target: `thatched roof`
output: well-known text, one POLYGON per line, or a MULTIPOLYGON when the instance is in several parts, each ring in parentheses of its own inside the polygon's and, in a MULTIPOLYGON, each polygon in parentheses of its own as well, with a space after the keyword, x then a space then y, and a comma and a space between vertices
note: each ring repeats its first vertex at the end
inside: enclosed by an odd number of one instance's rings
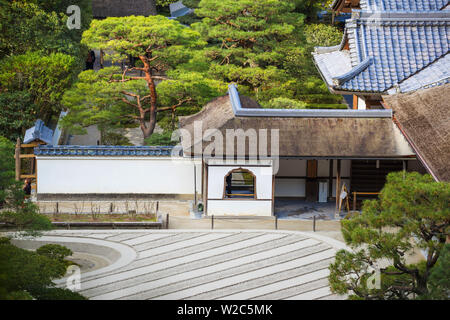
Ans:
POLYGON ((401 94, 384 97, 385 103, 394 110, 394 116, 400 128, 410 142, 417 154, 428 170, 438 181, 450 181, 450 83, 432 88, 421 90, 408 94, 401 94))
POLYGON ((133 15, 144 15, 142 16, 156 15, 156 6, 154 0, 92 0, 92 9, 94 18, 117 17, 121 17, 133 15))
MULTIPOLYGON (((194 140, 194 122, 202 120, 202 130, 204 134, 207 129, 218 129, 222 134, 225 140, 227 129, 241 129, 245 131, 249 129, 268 129, 268 150, 270 156, 270 129, 279 129, 279 155, 283 157, 312 157, 387 158, 414 157, 414 153, 401 133, 390 118, 330 117, 273 117, 251 116, 235 116, 228 94, 215 99, 209 103, 198 113, 194 115, 180 118, 180 128, 188 131, 193 139, 189 141, 183 140, 183 144, 185 155, 193 155, 200 156, 194 150, 193 146, 202 142, 194 140)), ((243 108, 260 108, 256 101, 241 95, 240 100, 243 108)), ((210 141, 206 140, 203 144, 203 148, 209 145, 210 141)), ((226 150, 225 144, 222 149, 226 150)))

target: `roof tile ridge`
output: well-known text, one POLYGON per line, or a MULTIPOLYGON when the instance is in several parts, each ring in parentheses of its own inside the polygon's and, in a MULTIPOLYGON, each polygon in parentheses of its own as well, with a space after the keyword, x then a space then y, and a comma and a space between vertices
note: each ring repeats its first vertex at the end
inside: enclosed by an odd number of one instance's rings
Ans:
POLYGON ((400 10, 391 10, 387 11, 379 10, 353 10, 352 15, 352 19, 360 22, 375 21, 374 16, 376 16, 376 20, 385 21, 406 21, 406 22, 418 20, 419 21, 438 21, 443 19, 448 20, 450 19, 449 14, 446 12, 441 10, 427 11, 400 10))
MULTIPOLYGON (((389 87, 385 90, 386 92, 390 90, 394 89, 399 92, 400 92, 399 86, 400 85, 406 81, 419 73, 429 67, 443 58, 449 54, 450 54, 450 50, 448 50, 448 51, 435 59, 429 63, 423 66, 422 68, 411 74, 409 76, 397 83, 395 83, 389 87)), ((437 82, 441 82, 446 79, 443 79, 437 82)), ((429 86, 433 84, 428 85, 429 86)))
POLYGON ((340 51, 341 49, 341 44, 339 44, 339 45, 327 47, 314 47, 314 53, 319 54, 332 53, 330 52, 340 51))
POLYGON ((369 6, 369 1, 367 0, 360 0, 360 6, 362 10, 366 10, 369 6))
POLYGON ((352 79, 359 74, 364 71, 367 67, 371 65, 373 61, 373 57, 369 56, 358 65, 348 72, 340 76, 335 77, 332 79, 334 84, 334 85, 339 86, 352 79))

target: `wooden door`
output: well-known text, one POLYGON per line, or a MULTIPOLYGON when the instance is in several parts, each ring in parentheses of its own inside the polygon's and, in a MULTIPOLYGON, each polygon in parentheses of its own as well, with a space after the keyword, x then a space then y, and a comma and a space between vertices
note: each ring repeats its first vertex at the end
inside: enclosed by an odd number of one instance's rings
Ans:
POLYGON ((318 201, 319 187, 317 179, 318 169, 318 161, 316 160, 308 160, 307 163, 307 170, 306 191, 306 200, 309 201, 314 202, 318 201))

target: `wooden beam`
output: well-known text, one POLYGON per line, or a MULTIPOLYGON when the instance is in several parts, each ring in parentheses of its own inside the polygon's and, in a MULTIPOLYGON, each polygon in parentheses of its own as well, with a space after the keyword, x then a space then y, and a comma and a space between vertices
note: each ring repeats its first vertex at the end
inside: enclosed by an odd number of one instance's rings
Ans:
POLYGON ((205 188, 205 196, 204 209, 204 213, 205 217, 207 215, 208 203, 208 191, 209 183, 208 178, 209 180, 208 172, 209 168, 208 163, 205 162, 205 179, 206 183, 205 188))
MULTIPOLYGON (((21 159, 26 158, 33 158, 37 157, 33 154, 19 154, 19 158, 21 159)), ((14 158, 16 159, 17 156, 15 154, 14 158)))
POLYGON ((275 207, 275 176, 272 171, 272 216, 276 215, 275 214, 274 205, 275 207))
POLYGON ((24 148, 33 148, 38 146, 41 145, 46 144, 43 142, 32 142, 34 143, 26 144, 21 144, 21 147, 24 148))
POLYGON ((17 141, 15 149, 15 177, 18 182, 20 180, 21 166, 20 153, 21 147, 21 143, 20 138, 17 138, 17 141))
POLYGON ((36 178, 36 174, 27 174, 23 175, 20 175, 20 179, 32 178, 36 178))
POLYGON ((329 162, 329 168, 328 189, 328 198, 332 198, 332 186, 334 178, 333 177, 333 159, 330 159, 329 162))
POLYGON ((339 205, 340 201, 340 197, 341 173, 341 161, 339 158, 337 161, 337 167, 336 186, 336 212, 337 212, 339 205))
POLYGON ((197 176, 196 169, 196 164, 194 161, 194 212, 197 208, 197 188, 196 183, 197 185, 197 179, 196 174, 197 176))

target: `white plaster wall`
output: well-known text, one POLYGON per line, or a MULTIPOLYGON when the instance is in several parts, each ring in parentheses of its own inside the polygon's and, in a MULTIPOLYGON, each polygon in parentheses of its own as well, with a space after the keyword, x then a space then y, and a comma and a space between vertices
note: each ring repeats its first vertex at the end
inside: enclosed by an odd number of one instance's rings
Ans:
POLYGON ((278 197, 304 197, 306 196, 305 185, 305 179, 276 179, 275 182, 275 196, 278 197))
POLYGON ((329 167, 329 160, 318 160, 318 177, 328 177, 329 175, 330 168, 329 167))
MULTIPOLYGON (((306 179, 275 179, 275 197, 306 197, 306 179)), ((280 160, 280 170, 277 176, 306 176, 307 164, 307 160, 280 160)), ((329 173, 329 160, 318 160, 318 176, 323 178, 328 181, 329 173)), ((349 177, 351 172, 351 160, 341 160, 341 177, 349 177)), ((333 160, 333 177, 336 177, 337 173, 337 160, 333 160)), ((335 197, 336 179, 333 179, 333 186, 332 188, 333 192, 332 196, 335 197)), ((345 182, 348 189, 350 188, 350 179, 342 179, 341 181, 345 182)))
POLYGON ((361 99, 363 98, 358 97, 358 110, 366 110, 366 105, 365 100, 361 99))
POLYGON ((265 201, 249 200, 208 200, 207 210, 209 215, 223 215, 246 216, 252 215, 259 216, 272 216, 272 202, 269 200, 265 201))
MULTIPOLYGON (((279 179, 275 178, 275 197, 305 197, 305 179, 279 179)), ((291 159, 280 159, 279 167, 280 167, 276 177, 293 177, 306 176, 307 166, 307 160, 291 159)))
MULTIPOLYGON (((240 167, 241 166, 208 166, 208 199, 223 199, 225 179, 226 175, 231 171, 240 167)), ((257 199, 272 199, 272 167, 242 166, 241 168, 246 169, 250 171, 255 175, 256 179, 256 191, 257 199)))
MULTIPOLYGON (((351 173, 351 160, 341 160, 341 177, 349 177, 351 173)), ((334 160, 333 163, 333 174, 335 178, 337 175, 337 160, 334 160)))
POLYGON ((38 187, 38 193, 59 194, 188 194, 194 194, 194 164, 196 165, 197 183, 197 193, 201 195, 201 161, 181 158, 123 157, 38 157, 37 161, 38 187))

